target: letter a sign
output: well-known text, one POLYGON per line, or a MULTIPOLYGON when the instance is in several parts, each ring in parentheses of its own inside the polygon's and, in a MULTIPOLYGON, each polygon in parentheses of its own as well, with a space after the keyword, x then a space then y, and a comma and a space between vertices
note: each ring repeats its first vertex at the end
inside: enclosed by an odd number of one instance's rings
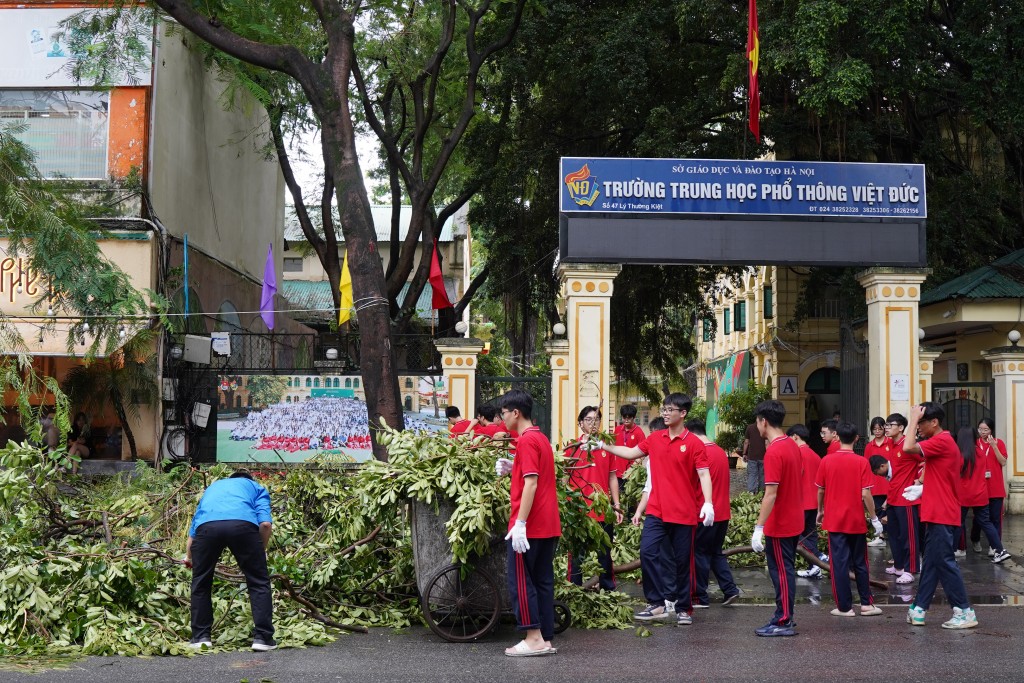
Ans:
POLYGON ((779 392, 781 396, 794 396, 798 394, 798 378, 795 376, 779 376, 779 392))

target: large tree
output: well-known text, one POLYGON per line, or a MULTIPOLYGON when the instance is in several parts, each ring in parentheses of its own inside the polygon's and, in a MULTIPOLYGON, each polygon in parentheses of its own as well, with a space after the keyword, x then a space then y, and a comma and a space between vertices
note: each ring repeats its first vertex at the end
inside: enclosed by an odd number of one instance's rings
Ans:
MULTIPOLYGON (((521 22, 526 1, 457 0, 370 3, 336 0, 275 0, 256 4, 239 0, 155 0, 154 5, 209 47, 207 54, 234 87, 246 89, 268 108, 274 146, 305 235, 326 269, 337 306, 341 264, 338 257, 339 227, 346 246, 361 339, 360 362, 370 419, 401 427, 403 419, 392 340, 393 329, 408 325, 429 272, 429 259, 415 260, 420 248, 431 249, 443 223, 470 199, 479 183, 450 169, 472 124, 484 108, 484 85, 492 57, 510 44, 521 22), (367 125, 379 139, 395 213, 391 233, 391 258, 386 273, 378 254, 368 192, 355 146, 361 123, 367 125), (315 127, 319 131, 324 165, 324 186, 317 200, 319 219, 314 218, 292 168, 287 142, 288 134, 315 127), (412 206, 411 222, 405 241, 400 243, 397 209, 406 197, 412 206), (397 296, 410 277, 412 285, 404 301, 397 296), (341 226, 335 225, 332 203, 336 203, 341 226)), ((89 42, 78 51, 100 56, 79 75, 107 77, 144 53, 123 40, 126 31, 135 32, 139 22, 134 2, 123 1, 106 11, 84 15, 72 22, 70 35, 89 42)), ((459 312, 487 273, 482 273, 457 306, 459 312)), ((502 120, 501 112, 486 111, 485 123, 502 120)), ((375 445, 375 456, 385 458, 383 449, 375 445)))

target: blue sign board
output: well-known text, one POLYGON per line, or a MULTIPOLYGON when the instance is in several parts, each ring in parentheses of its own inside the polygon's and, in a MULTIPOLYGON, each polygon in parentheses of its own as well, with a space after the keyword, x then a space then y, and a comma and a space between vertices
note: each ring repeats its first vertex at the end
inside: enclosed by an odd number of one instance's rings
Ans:
POLYGON ((561 159, 561 213, 695 214, 887 218, 927 218, 924 165, 829 162, 589 158, 567 157, 561 159))

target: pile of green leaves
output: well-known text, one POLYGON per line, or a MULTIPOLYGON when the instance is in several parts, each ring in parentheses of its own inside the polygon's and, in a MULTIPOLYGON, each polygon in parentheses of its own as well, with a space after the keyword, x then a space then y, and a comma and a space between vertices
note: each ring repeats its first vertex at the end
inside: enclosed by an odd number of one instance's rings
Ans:
MULTIPOLYGON (((188 654, 190 573, 181 562, 191 519, 204 487, 231 472, 224 464, 202 470, 180 467, 163 474, 141 464, 131 476, 89 482, 61 473, 59 459, 11 442, 0 454, 0 656, 188 654)), ((402 627, 421 622, 407 512, 409 500, 453 502, 455 507, 446 527, 454 561, 469 563, 489 550, 491 537, 505 534, 509 506, 508 480, 494 477, 494 461, 505 449, 486 440, 452 439, 384 429, 380 434, 392 454, 390 463, 373 461, 358 470, 347 469, 339 460, 324 459, 286 471, 256 471, 255 476, 270 491, 275 529, 267 556, 274 585, 274 620, 279 642, 286 646, 316 645, 333 640, 339 628, 402 627)), ((252 621, 242 577, 229 553, 224 553, 214 586, 214 645, 218 648, 248 647, 252 621)), ((629 599, 619 594, 599 594, 559 585, 559 597, 570 604, 576 628, 628 626, 630 611, 629 599)), ((595 549, 606 540, 600 526, 586 515, 587 506, 580 493, 558 486, 563 528, 563 548, 595 549)), ((606 497, 593 504, 608 510, 606 497)), ((566 461, 555 457, 561 475, 566 461)))

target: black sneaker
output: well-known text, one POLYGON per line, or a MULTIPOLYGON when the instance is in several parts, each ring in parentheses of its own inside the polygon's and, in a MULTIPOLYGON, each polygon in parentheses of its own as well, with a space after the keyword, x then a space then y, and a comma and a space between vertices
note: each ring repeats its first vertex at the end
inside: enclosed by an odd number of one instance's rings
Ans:
POLYGON ((738 592, 727 596, 723 600, 723 606, 729 606, 735 603, 739 598, 743 591, 738 592))
POLYGON ((255 637, 250 648, 255 651, 270 651, 277 648, 277 642, 272 638, 267 638, 255 637))

